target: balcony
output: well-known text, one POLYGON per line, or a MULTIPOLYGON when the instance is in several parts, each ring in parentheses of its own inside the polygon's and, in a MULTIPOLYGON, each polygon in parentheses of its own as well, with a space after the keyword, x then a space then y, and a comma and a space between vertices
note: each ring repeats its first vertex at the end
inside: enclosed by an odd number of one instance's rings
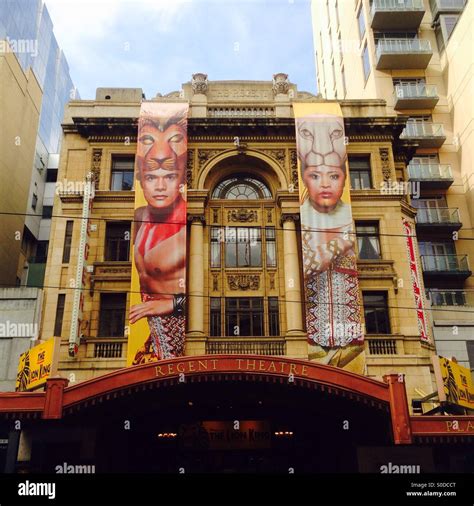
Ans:
POLYGON ((42 258, 30 258, 28 262, 28 272, 27 277, 26 286, 31 287, 42 287, 44 283, 45 272, 46 268, 46 259, 42 258))
POLYGON ((446 136, 444 132, 444 129, 442 124, 427 122, 408 122, 400 137, 401 140, 407 140, 417 142, 420 148, 440 148, 446 140, 446 136))
POLYGON ((452 173, 451 165, 433 164, 410 164, 408 167, 409 181, 414 181, 419 182, 422 189, 448 189, 453 183, 454 179, 452 173))
POLYGON ((472 274, 470 270, 467 255, 455 255, 425 255, 421 256, 423 273, 427 280, 433 280, 435 277, 437 281, 441 279, 463 280, 467 278, 472 274))
POLYGON ((432 13, 433 21, 441 14, 454 14, 462 12, 466 4, 466 0, 430 0, 430 6, 432 13))
POLYGON ((443 208, 419 208, 417 211, 416 224, 417 232, 433 232, 435 233, 441 231, 450 233, 460 229, 462 225, 460 221, 459 213, 458 209, 443 208))
POLYGON ((400 29, 418 29, 420 25, 425 12, 423 0, 373 0, 371 11, 371 28, 377 30, 400 29))
POLYGON ((439 100, 437 92, 437 87, 434 85, 428 85, 420 83, 403 83, 395 85, 394 94, 395 109, 431 109, 435 107, 439 100))
POLYGON ((285 339, 265 338, 264 339, 248 338, 244 339, 240 338, 210 338, 206 343, 206 354, 252 354, 276 356, 283 356, 286 352, 285 339))
POLYGON ((444 290, 432 289, 427 291, 427 297, 433 307, 445 307, 466 308, 470 308, 474 307, 474 292, 472 291, 459 290, 455 289, 451 290, 444 290))
POLYGON ((414 39, 381 39, 377 42, 376 51, 376 70, 403 69, 426 69, 431 59, 433 53, 429 40, 416 38, 414 39))

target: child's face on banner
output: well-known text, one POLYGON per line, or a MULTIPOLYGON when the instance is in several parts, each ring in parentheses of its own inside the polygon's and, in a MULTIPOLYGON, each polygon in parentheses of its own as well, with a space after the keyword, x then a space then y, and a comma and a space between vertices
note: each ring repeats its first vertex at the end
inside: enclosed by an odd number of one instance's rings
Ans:
POLYGON ((152 121, 147 121, 140 129, 140 135, 138 139, 137 154, 137 159, 140 181, 144 196, 150 206, 159 209, 171 206, 181 193, 185 170, 187 151, 186 131, 182 127, 179 122, 171 122, 163 127, 152 121))
POLYGON ((303 181, 308 190, 308 194, 312 205, 317 211, 325 213, 332 211, 336 206, 342 195, 344 190, 345 180, 345 173, 341 168, 322 166, 317 167, 311 166, 304 169, 303 181))

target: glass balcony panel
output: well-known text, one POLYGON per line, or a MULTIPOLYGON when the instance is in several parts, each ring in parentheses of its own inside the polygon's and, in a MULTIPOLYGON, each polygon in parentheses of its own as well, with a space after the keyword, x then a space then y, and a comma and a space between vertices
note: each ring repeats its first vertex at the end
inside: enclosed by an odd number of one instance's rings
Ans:
POLYGON ((396 97, 401 98, 430 98, 428 97, 437 98, 437 89, 436 85, 429 85, 422 83, 403 83, 395 85, 395 93, 396 97))
POLYGON ((452 180, 453 178, 452 170, 450 165, 442 164, 433 164, 411 164, 408 166, 409 178, 413 180, 426 180, 441 179, 452 180))
POLYGON ((421 148, 439 148, 445 143, 446 138, 443 125, 441 124, 429 122, 408 122, 405 128, 401 134, 399 139, 410 139, 417 140, 421 148))
POLYGON ((433 20, 441 13, 456 13, 461 12, 464 8, 467 0, 430 0, 430 7, 432 12, 433 20))
POLYGON ((459 213, 458 209, 444 208, 419 208, 417 214, 416 220, 418 224, 443 224, 460 223, 459 213))
POLYGON ((397 69, 425 69, 432 57, 432 48, 429 40, 414 38, 412 39, 381 39, 377 42, 376 53, 376 68, 379 70, 397 69))
POLYGON ((422 259, 423 272, 438 272, 442 271, 453 272, 469 271, 469 267, 467 255, 425 255, 421 257, 422 259))
POLYGON ((374 29, 417 29, 420 25, 425 11, 424 7, 423 0, 373 0, 371 7, 371 27, 374 29))

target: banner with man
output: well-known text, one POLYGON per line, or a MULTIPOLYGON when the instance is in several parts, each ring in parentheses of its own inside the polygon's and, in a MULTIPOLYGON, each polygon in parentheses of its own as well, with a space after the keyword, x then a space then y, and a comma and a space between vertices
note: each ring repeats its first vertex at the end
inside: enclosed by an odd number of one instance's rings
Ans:
POLYGON ((361 314, 362 306, 360 298, 356 257, 354 249, 355 237, 352 219, 344 124, 339 104, 303 103, 293 103, 296 126, 301 225, 307 330, 309 342, 309 359, 362 374, 365 369, 365 360, 361 314))
POLYGON ((132 239, 132 277, 130 301, 128 351, 128 365, 136 365, 184 355, 185 328, 186 232, 186 175, 187 153, 187 121, 188 103, 170 103, 144 102, 141 106, 138 128, 135 170, 135 209, 132 239))

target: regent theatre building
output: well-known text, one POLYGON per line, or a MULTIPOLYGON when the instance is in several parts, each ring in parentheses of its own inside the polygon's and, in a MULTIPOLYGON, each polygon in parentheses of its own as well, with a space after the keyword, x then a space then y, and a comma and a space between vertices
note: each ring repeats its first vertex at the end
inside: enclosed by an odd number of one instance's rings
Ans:
MULTIPOLYGON (((384 100, 327 102, 300 90, 282 73, 267 81, 208 81, 206 74, 196 74, 178 91, 146 100, 140 89, 98 89, 96 100, 70 101, 63 124, 64 133, 45 280, 45 306, 40 338, 47 350, 40 354, 40 363, 51 353, 51 365, 38 370, 33 379, 40 388, 33 389, 24 366, 19 379, 24 391, 0 394, 0 428, 7 445, 5 463, 8 472, 57 472, 57 465, 91 465, 98 472, 289 472, 381 472, 382 465, 419 465, 422 472, 472 472, 474 420, 467 409, 435 410, 436 403, 413 411, 412 401, 437 391, 432 361, 435 354, 414 232, 416 211, 407 192, 390 191, 393 183, 407 181, 406 166, 417 146, 399 138, 407 118, 387 114, 384 100)), ((31 353, 26 363, 32 371, 38 358, 31 353)))

